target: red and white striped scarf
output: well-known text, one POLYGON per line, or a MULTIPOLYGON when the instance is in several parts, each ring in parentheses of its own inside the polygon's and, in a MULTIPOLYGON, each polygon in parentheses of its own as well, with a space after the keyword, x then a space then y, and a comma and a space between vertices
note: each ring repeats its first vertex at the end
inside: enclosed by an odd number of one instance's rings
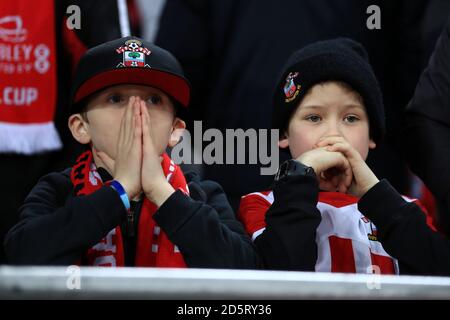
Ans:
POLYGON ((56 106, 57 88, 56 44, 54 0, 45 0, 37 2, 25 0, 17 0, 13 1, 0 1, 0 153, 35 154, 40 152, 61 149, 62 145, 60 138, 53 122, 56 106))
MULTIPOLYGON (((157 225, 153 219, 153 215, 158 207, 146 198, 143 203, 138 224, 137 242, 135 262, 135 266, 146 267, 186 267, 184 260, 178 249, 168 238, 162 229, 157 225)), ((124 251, 121 230, 118 226, 113 229, 97 244, 88 250, 84 258, 82 258, 83 264, 98 266, 105 266, 109 267, 118 266, 124 266, 124 251)), ((91 151, 85 151, 78 159, 71 172, 71 179, 74 186, 74 191, 77 196, 90 194, 101 188, 104 183, 96 169, 91 151)), ((189 194, 187 183, 180 167, 174 164, 167 154, 163 154, 162 168, 167 180, 175 189, 179 189, 186 194, 189 194)))

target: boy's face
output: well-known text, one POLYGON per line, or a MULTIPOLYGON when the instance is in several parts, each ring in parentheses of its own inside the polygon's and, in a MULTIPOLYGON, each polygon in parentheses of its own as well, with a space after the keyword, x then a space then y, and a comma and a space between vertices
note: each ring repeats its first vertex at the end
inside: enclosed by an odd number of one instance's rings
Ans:
POLYGON ((332 136, 339 136, 348 141, 350 145, 358 151, 363 159, 367 158, 369 149, 375 148, 375 144, 369 136, 369 123, 368 116, 360 96, 349 88, 337 82, 325 82, 314 86, 309 90, 292 116, 285 137, 279 141, 279 147, 284 148, 289 147, 292 157, 297 158, 304 153, 315 148, 315 144, 322 138, 332 136))
MULTIPOLYGON (((175 145, 178 141, 178 130, 174 132, 175 129, 185 129, 185 123, 180 119, 175 117, 175 108, 167 95, 158 89, 151 87, 139 85, 118 85, 106 89, 94 95, 87 104, 86 111, 83 115, 79 114, 72 115, 69 119, 69 126, 76 140, 84 144, 91 143, 93 150, 98 151, 103 151, 113 159, 116 159, 118 137, 122 119, 127 105, 132 96, 137 97, 146 102, 149 112, 152 129, 151 134, 157 150, 160 155, 165 151, 166 147, 175 145)), ((94 151, 94 158, 97 155, 94 151)))

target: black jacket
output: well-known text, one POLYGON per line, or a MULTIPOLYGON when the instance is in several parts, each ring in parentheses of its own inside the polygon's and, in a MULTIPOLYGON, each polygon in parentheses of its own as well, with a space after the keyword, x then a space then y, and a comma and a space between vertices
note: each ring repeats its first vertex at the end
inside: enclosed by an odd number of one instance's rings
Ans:
POLYGON ((439 219, 440 225, 446 233, 450 235, 450 18, 447 23, 442 33, 427 67, 421 76, 414 95, 407 108, 404 127, 402 134, 403 151, 411 168, 425 183, 436 197, 440 206, 439 219))
MULTIPOLYGON (((104 186, 92 194, 84 196, 74 196, 72 183, 70 179, 70 168, 60 173, 53 173, 43 177, 30 193, 20 210, 21 220, 6 236, 5 250, 10 263, 17 264, 28 264, 67 265, 75 263, 91 247, 100 241, 111 230, 122 223, 126 215, 126 211, 117 192, 108 186, 104 186)), ((223 191, 219 185, 211 181, 201 181, 196 174, 187 174, 186 176, 192 199, 177 190, 157 211, 154 215, 155 220, 181 252, 188 267, 235 268, 255 268, 257 264, 257 256, 250 239, 246 234, 241 224, 236 220, 223 191)), ((124 243, 124 251, 131 247, 124 243)), ((130 256, 125 251, 125 257, 130 256)))
POLYGON ((387 252, 398 260, 401 274, 412 274, 450 276, 450 239, 428 227, 425 215, 417 205, 411 202, 406 202, 401 196, 386 180, 382 180, 365 194, 360 200, 358 204, 358 209, 375 224, 378 230, 378 238, 387 252))
MULTIPOLYGON (((411 202, 406 202, 396 190, 391 187, 387 180, 382 180, 365 194, 358 202, 358 210, 376 225, 378 231, 377 236, 387 253, 398 260, 401 274, 446 275, 450 275, 450 240, 429 228, 426 222, 426 217, 419 207, 411 202)), ((266 230, 255 239, 255 243, 267 268, 272 269, 314 271, 317 257, 316 230, 321 220, 321 215, 317 208, 319 190, 316 178, 307 176, 289 176, 284 181, 275 183, 273 189, 275 201, 266 213, 266 230)))

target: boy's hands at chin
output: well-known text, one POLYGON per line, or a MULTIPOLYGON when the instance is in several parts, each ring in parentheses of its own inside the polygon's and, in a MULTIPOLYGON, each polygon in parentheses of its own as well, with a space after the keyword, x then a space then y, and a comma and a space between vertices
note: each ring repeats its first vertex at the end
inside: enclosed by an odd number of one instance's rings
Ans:
POLYGON ((327 191, 336 191, 346 193, 352 182, 352 171, 349 162, 343 154, 339 152, 332 152, 323 147, 319 147, 302 154, 297 160, 304 164, 313 168, 317 176, 320 190, 327 191))
POLYGON ((138 99, 131 97, 127 106, 123 117, 121 123, 117 145, 116 159, 114 160, 104 152, 94 150, 97 156, 116 180, 124 187, 124 188, 130 200, 134 198, 142 191, 141 182, 142 154, 142 122, 140 112, 140 105, 138 99))
POLYGON ((380 181, 371 170, 361 156, 344 138, 337 136, 333 136, 331 137, 327 137, 319 141, 316 145, 320 148, 326 148, 329 152, 336 153, 334 152, 341 153, 347 160, 351 169, 353 177, 353 180, 347 191, 357 197, 361 197, 375 185, 380 181))
POLYGON ((169 198, 171 194, 175 192, 174 188, 170 184, 167 180, 164 174, 161 163, 162 159, 157 150, 151 134, 152 128, 149 114, 145 102, 140 101, 140 110, 142 122, 142 162, 141 181, 143 190, 147 198, 159 207, 169 198))

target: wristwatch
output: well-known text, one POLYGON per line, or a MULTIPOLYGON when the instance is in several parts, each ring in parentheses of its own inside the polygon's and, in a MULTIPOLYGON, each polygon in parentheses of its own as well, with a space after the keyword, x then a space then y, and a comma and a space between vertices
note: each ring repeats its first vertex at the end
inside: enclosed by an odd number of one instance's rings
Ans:
POLYGON ((288 177, 291 176, 305 176, 316 177, 315 173, 313 168, 305 165, 298 161, 293 159, 292 159, 285 161, 280 167, 276 175, 274 180, 277 182, 283 180, 288 177))

